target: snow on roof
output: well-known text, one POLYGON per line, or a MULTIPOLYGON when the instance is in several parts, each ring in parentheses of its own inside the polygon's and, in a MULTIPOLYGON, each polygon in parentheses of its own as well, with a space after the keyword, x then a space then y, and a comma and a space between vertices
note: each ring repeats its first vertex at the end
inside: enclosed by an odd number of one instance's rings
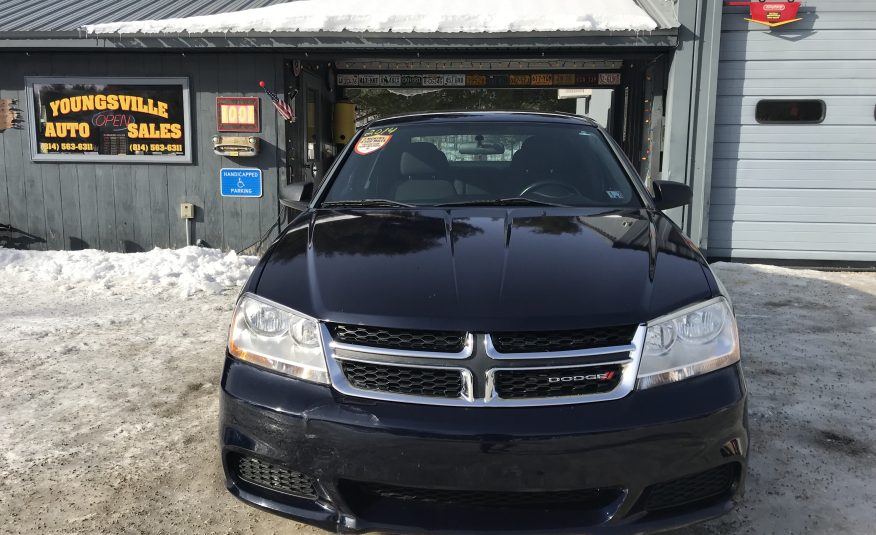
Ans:
POLYGON ((633 0, 380 0, 373 2, 358 0, 300 0, 289 3, 229 13, 162 20, 147 20, 86 25, 85 31, 96 34, 171 34, 300 32, 305 33, 329 32, 384 33, 495 33, 522 32, 655 30, 658 24, 633 0))

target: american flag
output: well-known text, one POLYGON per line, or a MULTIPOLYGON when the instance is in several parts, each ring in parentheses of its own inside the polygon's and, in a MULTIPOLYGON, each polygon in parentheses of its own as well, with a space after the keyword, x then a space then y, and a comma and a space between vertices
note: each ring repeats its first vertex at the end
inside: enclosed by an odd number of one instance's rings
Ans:
POLYGON ((294 120, 295 115, 293 110, 285 100, 281 99, 273 92, 267 88, 264 81, 260 81, 259 84, 271 100, 278 112, 285 120, 290 121, 294 120))

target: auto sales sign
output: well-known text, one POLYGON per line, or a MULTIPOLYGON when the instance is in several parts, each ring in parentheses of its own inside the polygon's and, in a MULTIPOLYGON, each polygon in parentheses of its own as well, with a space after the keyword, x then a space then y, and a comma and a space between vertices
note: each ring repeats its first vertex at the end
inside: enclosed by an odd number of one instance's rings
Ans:
POLYGON ((800 4, 797 0, 784 0, 771 2, 759 0, 759 1, 744 2, 738 1, 724 2, 728 6, 742 6, 749 7, 750 15, 746 20, 772 27, 780 26, 801 20, 801 18, 797 17, 800 4))
POLYGON ((189 126, 188 80, 179 78, 144 79, 140 78, 44 78, 35 77, 26 79, 29 101, 32 156, 34 160, 180 162, 191 161, 189 126))

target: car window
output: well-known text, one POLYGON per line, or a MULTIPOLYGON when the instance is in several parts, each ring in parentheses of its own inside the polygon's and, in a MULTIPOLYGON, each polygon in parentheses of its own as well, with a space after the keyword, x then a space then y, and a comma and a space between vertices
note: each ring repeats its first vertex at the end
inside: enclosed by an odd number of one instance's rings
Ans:
POLYGON ((431 124, 404 123, 367 129, 355 140, 353 148, 339 168, 321 201, 332 202, 379 199, 424 206, 458 203, 474 204, 513 198, 573 206, 597 206, 640 207, 641 203, 627 175, 600 132, 596 128, 586 125, 520 122, 443 121, 431 124))

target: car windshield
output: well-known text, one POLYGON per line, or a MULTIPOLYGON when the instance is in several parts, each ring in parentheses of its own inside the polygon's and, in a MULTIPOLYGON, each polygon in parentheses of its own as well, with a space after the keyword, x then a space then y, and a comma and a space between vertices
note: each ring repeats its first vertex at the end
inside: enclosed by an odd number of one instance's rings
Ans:
POLYGON ((534 205, 638 207, 642 205, 629 178, 603 136, 596 128, 585 125, 526 122, 440 122, 419 124, 403 123, 365 129, 339 169, 322 200, 322 206, 365 205, 392 207, 417 206, 514 205, 534 205))

